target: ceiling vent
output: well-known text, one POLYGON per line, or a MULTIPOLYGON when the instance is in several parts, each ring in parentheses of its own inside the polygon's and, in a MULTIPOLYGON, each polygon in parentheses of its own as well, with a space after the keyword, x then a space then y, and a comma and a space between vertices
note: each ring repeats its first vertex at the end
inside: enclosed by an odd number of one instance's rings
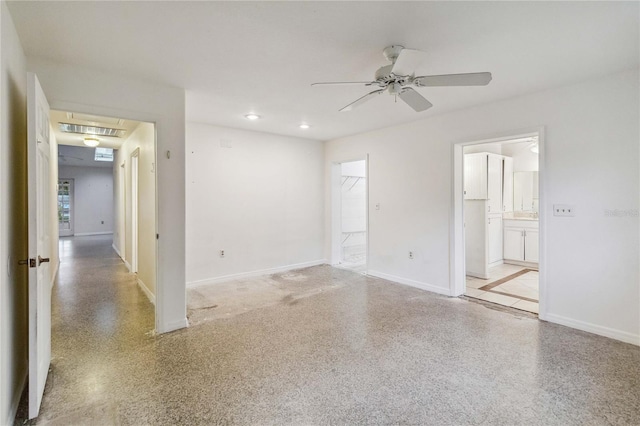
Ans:
POLYGON ((124 120, 119 118, 101 116, 89 114, 75 113, 67 112, 67 119, 74 120, 85 121, 92 125, 106 125, 121 126, 124 124, 124 120))
POLYGON ((60 131, 67 133, 71 133, 89 135, 115 137, 121 138, 126 134, 126 130, 122 129, 83 125, 67 123, 59 123, 60 131))

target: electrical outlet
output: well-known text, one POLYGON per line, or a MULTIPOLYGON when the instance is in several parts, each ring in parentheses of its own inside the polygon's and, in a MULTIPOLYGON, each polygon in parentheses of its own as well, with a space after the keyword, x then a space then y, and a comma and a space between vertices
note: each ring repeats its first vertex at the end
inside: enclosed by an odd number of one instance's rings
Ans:
POLYGON ((561 205, 557 204, 559 205, 553 205, 553 212, 554 216, 560 216, 571 217, 575 216, 575 207, 572 205, 561 205))
POLYGON ((104 221, 101 221, 101 224, 104 224, 104 221))
POLYGON ((220 257, 223 258, 225 257, 225 252, 224 250, 220 250, 220 257))
POLYGON ((409 259, 414 259, 414 256, 412 251, 409 251, 409 259))

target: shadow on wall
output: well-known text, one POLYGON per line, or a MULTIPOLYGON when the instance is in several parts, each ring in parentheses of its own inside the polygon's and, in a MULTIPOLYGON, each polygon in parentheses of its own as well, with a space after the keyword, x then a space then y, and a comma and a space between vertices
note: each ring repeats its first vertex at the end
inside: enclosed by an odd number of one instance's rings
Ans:
POLYGON ((18 265, 18 260, 28 258, 28 231, 27 166, 27 160, 26 99, 16 80, 9 75, 9 83, 6 87, 8 92, 9 104, 8 108, 9 116, 6 123, 9 143, 9 158, 6 164, 10 165, 8 172, 9 178, 7 184, 9 191, 8 198, 9 206, 8 243, 7 252, 10 257, 7 286, 5 294, 7 299, 3 304, 14 309, 8 309, 9 315, 6 319, 11 328, 5 326, 5 330, 9 335, 7 341, 10 346, 8 365, 10 366, 10 377, 3 377, 4 380, 11 380, 10 389, 16 389, 21 386, 26 373, 28 358, 28 267, 18 265))

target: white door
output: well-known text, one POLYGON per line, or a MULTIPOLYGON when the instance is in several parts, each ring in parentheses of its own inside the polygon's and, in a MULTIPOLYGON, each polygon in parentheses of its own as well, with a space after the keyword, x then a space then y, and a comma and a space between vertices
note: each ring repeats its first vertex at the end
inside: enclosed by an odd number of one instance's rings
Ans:
POLYGON ((524 246, 524 259, 528 262, 532 262, 539 263, 539 234, 538 230, 525 229, 525 233, 524 246))
POLYGON ((487 179, 487 183, 488 213, 498 213, 502 211, 502 165, 503 161, 501 156, 492 154, 488 154, 487 179))
POLYGON ((131 273, 138 273, 138 250, 139 224, 138 222, 139 218, 138 214, 139 188, 139 148, 133 152, 131 159, 131 218, 131 234, 132 232, 131 241, 132 252, 131 273))
POLYGON ((49 173, 50 165, 49 106, 35 74, 29 73, 27 87, 27 111, 28 179, 28 220, 29 258, 29 277, 28 294, 29 318, 29 418, 34 418, 38 415, 46 381, 51 357, 51 295, 49 265, 50 232, 51 228, 50 218, 51 207, 49 173))
POLYGON ((504 227, 504 259, 523 261, 524 259, 524 255, 523 230, 519 228, 512 228, 504 227))
POLYGON ((503 260, 503 230, 502 217, 498 216, 491 216, 488 220, 489 253, 488 260, 490 264, 503 260))
POLYGON ((514 202, 513 197, 514 193, 513 184, 513 159, 510 157, 505 157, 503 164, 503 212, 512 212, 514 209, 514 202))

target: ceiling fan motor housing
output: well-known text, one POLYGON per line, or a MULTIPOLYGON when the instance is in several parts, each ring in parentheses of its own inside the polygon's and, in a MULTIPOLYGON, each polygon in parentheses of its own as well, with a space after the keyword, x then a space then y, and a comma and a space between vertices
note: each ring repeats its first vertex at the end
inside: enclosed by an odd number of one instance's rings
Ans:
POLYGON ((399 45, 392 45, 387 47, 383 50, 383 54, 387 60, 393 63, 395 63, 396 60, 400 53, 404 48, 403 46, 399 45))

